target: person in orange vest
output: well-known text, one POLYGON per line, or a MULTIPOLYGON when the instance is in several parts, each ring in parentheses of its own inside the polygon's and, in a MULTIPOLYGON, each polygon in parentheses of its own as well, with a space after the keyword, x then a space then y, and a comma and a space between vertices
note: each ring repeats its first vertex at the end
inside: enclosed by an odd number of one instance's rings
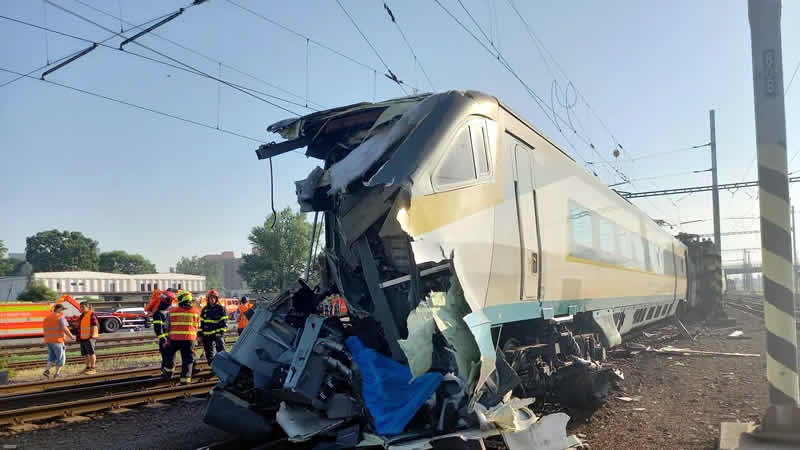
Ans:
POLYGON ((252 304, 248 303, 248 300, 246 296, 242 296, 240 303, 237 310, 234 314, 234 319, 237 320, 237 327, 238 335, 241 335, 248 322, 248 318, 245 314, 248 310, 252 308, 252 304))
POLYGON ((90 376, 96 373, 96 366, 95 341, 99 334, 99 321, 93 311, 90 303, 85 301, 80 303, 81 314, 78 323, 78 333, 77 340, 80 345, 81 355, 86 358, 86 369, 82 372, 90 376))
POLYGON ((62 304, 56 304, 51 313, 46 316, 43 322, 43 333, 44 341, 47 345, 48 353, 46 368, 42 375, 46 378, 49 378, 51 365, 56 367, 52 378, 57 378, 62 367, 64 366, 66 358, 65 345, 65 337, 75 340, 75 336, 70 332, 68 323, 63 316, 63 312, 65 308, 62 304))
POLYGON ((186 290, 178 293, 178 306, 173 307, 168 310, 165 326, 168 330, 168 344, 162 367, 162 377, 171 378, 175 354, 180 350, 182 363, 181 367, 180 384, 187 384, 191 382, 194 362, 194 345, 197 338, 200 322, 200 311, 193 304, 192 294, 186 290))

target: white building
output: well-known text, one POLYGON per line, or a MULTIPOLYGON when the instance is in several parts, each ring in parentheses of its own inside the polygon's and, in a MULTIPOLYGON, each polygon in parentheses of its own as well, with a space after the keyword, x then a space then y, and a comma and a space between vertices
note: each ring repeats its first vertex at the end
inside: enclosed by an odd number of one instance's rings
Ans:
POLYGON ((140 298, 149 296, 154 289, 164 289, 171 288, 188 290, 195 294, 206 293, 205 276, 174 273, 161 273, 132 275, 113 273, 82 271, 74 272, 41 272, 35 273, 30 277, 0 277, 0 299, 7 300, 16 300, 18 294, 27 287, 31 281, 37 281, 60 294, 68 294, 74 296, 110 297, 114 300, 133 297, 140 298))

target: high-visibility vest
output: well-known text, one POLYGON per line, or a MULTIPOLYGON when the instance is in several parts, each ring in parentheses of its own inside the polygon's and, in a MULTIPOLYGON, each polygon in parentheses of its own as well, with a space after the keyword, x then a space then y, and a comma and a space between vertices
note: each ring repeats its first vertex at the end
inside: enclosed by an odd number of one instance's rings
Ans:
POLYGON ((237 328, 242 329, 246 327, 248 320, 246 316, 245 317, 245 312, 249 310, 253 306, 249 303, 245 305, 239 305, 238 309, 239 313, 239 317, 238 321, 237 328))
POLYGON ((187 308, 177 306, 168 309, 169 332, 169 340, 196 340, 200 321, 200 312, 196 307, 187 308))
POLYGON ((93 331, 91 323, 91 319, 94 313, 93 312, 83 313, 80 320, 79 329, 79 339, 85 340, 97 337, 96 332, 93 331))
POLYGON ((61 322, 62 314, 59 313, 52 312, 46 316, 43 322, 43 327, 44 343, 65 343, 65 332, 61 327, 61 322))

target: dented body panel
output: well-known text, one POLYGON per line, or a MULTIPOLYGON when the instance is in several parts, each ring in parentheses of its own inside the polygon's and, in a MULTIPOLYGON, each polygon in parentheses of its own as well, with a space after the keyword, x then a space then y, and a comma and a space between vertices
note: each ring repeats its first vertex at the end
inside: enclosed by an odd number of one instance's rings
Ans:
MULTIPOLYGON (((455 431, 521 433, 535 421, 527 407, 536 398, 564 395, 567 402, 593 403, 603 398, 618 375, 599 364, 605 349, 619 344, 624 333, 675 314, 677 301, 686 300, 685 246, 655 224, 651 219, 583 169, 544 136, 495 98, 475 91, 453 91, 371 103, 360 103, 279 122, 268 127, 288 141, 263 145, 256 152, 261 160, 304 146, 307 154, 322 163, 296 186, 300 210, 324 213, 325 246, 320 263, 323 282, 313 290, 303 283, 262 307, 230 354, 218 355, 223 403, 237 405, 229 396, 249 399, 250 410, 261 410, 268 423, 259 429, 264 434, 277 423, 291 435, 303 440, 354 424, 358 432, 374 433, 380 412, 369 392, 388 387, 375 385, 383 356, 408 367, 409 385, 434 373, 443 374, 434 395, 416 413, 429 416, 420 423, 400 424, 410 434, 442 436, 455 431), (319 317, 317 307, 325 296, 339 294, 347 301, 348 319, 319 317), (360 367, 353 348, 366 349, 375 364, 360 367), (297 430, 297 420, 307 425, 297 430)), ((209 413, 207 419, 224 429, 225 420, 209 413)))

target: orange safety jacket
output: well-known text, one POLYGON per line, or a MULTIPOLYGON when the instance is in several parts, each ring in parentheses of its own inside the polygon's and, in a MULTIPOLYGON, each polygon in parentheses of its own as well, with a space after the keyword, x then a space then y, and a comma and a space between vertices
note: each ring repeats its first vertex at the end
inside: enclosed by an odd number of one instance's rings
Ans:
POLYGON ((249 303, 245 305, 238 305, 239 317, 237 327, 238 329, 242 329, 246 327, 248 320, 246 316, 245 317, 245 312, 249 310, 253 304, 249 303))
POLYGON ((84 340, 95 338, 98 336, 97 329, 92 327, 92 317, 94 314, 93 312, 83 313, 80 320, 79 329, 79 339, 84 340))
POLYGON ((62 328, 61 323, 62 314, 59 313, 52 312, 46 316, 43 322, 43 335, 45 343, 65 343, 65 332, 62 328))
POLYGON ((188 340, 192 341, 196 340, 200 322, 200 311, 194 307, 186 308, 179 306, 169 308, 168 313, 169 330, 168 333, 170 340, 188 340))

